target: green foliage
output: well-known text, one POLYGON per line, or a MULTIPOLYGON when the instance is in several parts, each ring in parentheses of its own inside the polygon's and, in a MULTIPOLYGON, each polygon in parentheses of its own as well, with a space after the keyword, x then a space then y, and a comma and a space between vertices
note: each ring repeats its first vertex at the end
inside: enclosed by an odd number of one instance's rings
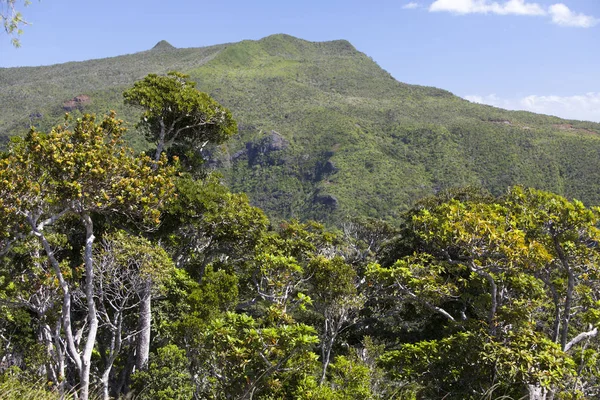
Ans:
POLYGON ((172 261, 163 248, 152 243, 148 240, 142 237, 129 235, 123 231, 118 231, 107 235, 103 238, 104 244, 102 251, 100 251, 97 257, 100 262, 109 262, 114 264, 115 268, 121 270, 118 272, 129 271, 135 271, 134 274, 139 275, 140 280, 149 280, 153 282, 156 290, 161 291, 173 274, 174 266, 172 261))
POLYGON ((249 316, 241 314, 227 313, 215 319, 207 326, 198 330, 194 338, 193 357, 193 369, 198 380, 199 393, 202 398, 213 399, 264 397, 286 398, 286 392, 289 392, 288 381, 294 381, 310 372, 314 366, 316 356, 309 350, 318 340, 312 327, 302 324, 285 324, 275 327, 261 327, 260 323, 249 316))
POLYGON ((445 318, 444 329, 438 331, 439 338, 400 345, 402 349, 390 352, 383 358, 384 366, 400 378, 418 382, 428 396, 454 398, 477 398, 490 391, 520 398, 530 386, 556 393, 580 393, 583 386, 594 384, 595 378, 580 386, 577 381, 586 364, 583 360, 597 351, 597 345, 588 353, 578 345, 597 335, 597 291, 598 223, 597 210, 547 192, 515 187, 506 196, 494 200, 486 196, 442 196, 423 202, 409 214, 404 232, 413 236, 413 254, 405 256, 389 267, 371 264, 366 275, 375 282, 380 292, 393 295, 420 308, 423 313, 445 318), (452 374, 442 374, 443 369, 449 370, 452 374), (458 363, 450 359, 452 352, 458 363))
POLYGON ((457 333, 441 340, 427 341, 402 345, 400 349, 388 352, 381 359, 382 365, 392 372, 395 379, 413 381, 421 385, 420 395, 429 398, 468 399, 478 399, 486 390, 485 381, 490 373, 492 366, 479 356, 483 344, 481 335, 473 333, 457 333))
POLYGON ((40 382, 25 382, 17 378, 4 378, 0 380, 0 392, 3 400, 57 400, 70 399, 71 396, 63 397, 56 393, 46 390, 42 387, 40 387, 40 382))
POLYGON ((150 355, 149 364, 147 370, 139 371, 134 374, 132 378, 132 385, 135 392, 136 399, 145 400, 188 400, 192 398, 194 392, 194 388, 192 378, 188 370, 189 362, 186 357, 185 351, 174 345, 168 345, 157 350, 157 352, 150 355))
MULTIPOLYGON (((206 147, 203 155, 210 159, 209 166, 218 168, 233 192, 246 192, 253 205, 260 207, 273 218, 316 219, 330 223, 343 221, 349 216, 365 216, 395 221, 418 200, 448 188, 468 185, 483 186, 495 195, 503 194, 510 185, 521 184, 579 199, 586 204, 597 204, 599 200, 596 182, 600 180, 599 139, 600 126, 591 122, 571 121, 524 112, 513 112, 468 102, 442 90, 400 83, 345 41, 312 43, 284 35, 274 35, 263 39, 197 49, 166 49, 113 58, 30 69, 0 69, 0 100, 4 106, 0 112, 0 133, 21 134, 31 124, 47 129, 58 121, 62 112, 61 103, 78 95, 87 93, 93 100, 82 107, 84 112, 104 113, 113 108, 130 121, 138 120, 143 110, 122 105, 121 91, 149 73, 157 75, 148 81, 156 83, 169 71, 177 70, 190 75, 186 82, 197 82, 197 87, 229 109, 239 125, 239 133, 226 145, 206 147), (273 145, 273 130, 284 139, 283 145, 273 145), (80 76, 76 82, 70 76, 80 76)), ((128 136, 138 150, 147 149, 137 132, 128 136)), ((187 151, 174 149, 184 158, 187 151)))
POLYGON ((72 131, 67 117, 64 125, 60 125, 47 134, 32 129, 24 139, 15 138, 6 156, 1 160, 0 181, 2 197, 0 204, 4 216, 14 215, 19 218, 34 210, 43 214, 49 211, 58 213, 67 208, 79 213, 104 212, 118 210, 129 217, 141 219, 149 225, 159 223, 160 208, 173 190, 171 180, 176 168, 165 165, 166 159, 162 158, 156 162, 145 156, 134 157, 122 140, 124 129, 121 121, 111 114, 98 124, 94 116, 86 115, 77 121, 72 131), (157 172, 155 168, 165 166, 157 172))
MULTIPOLYGON (((22 15, 17 9, 16 5, 20 2, 16 0, 3 0, 0 4, 0 22, 3 26, 6 33, 12 37, 12 44, 16 47, 20 47, 20 43, 18 38, 23 32, 21 27, 27 24, 22 15)), ((31 3, 28 0, 24 0, 22 5, 27 6, 31 3)))
MULTIPOLYGON (((600 209, 541 190, 506 186, 520 182, 594 201, 597 173, 598 126, 471 104, 441 90, 398 83, 347 42, 311 43, 280 34, 262 40, 203 49, 178 50, 163 44, 153 51, 111 60, 125 68, 124 77, 89 78, 96 97, 73 112, 77 120, 48 130, 59 113, 57 96, 82 89, 72 81, 49 93, 55 104, 29 119, 34 127, 22 138, 15 138, 0 159, 0 223, 3 227, 0 275, 0 344, 3 359, 65 391, 77 385, 76 347, 92 334, 93 318, 85 312, 97 306, 98 334, 89 349, 92 375, 105 384, 105 395, 126 395, 130 382, 138 398, 279 399, 409 399, 424 398, 475 399, 508 396, 518 399, 532 390, 546 391, 558 400, 599 396, 600 260, 600 209), (155 160, 127 149, 124 124, 112 113, 101 122, 83 112, 112 105, 123 86, 133 85, 124 96, 137 110, 118 105, 130 117, 142 119, 133 137, 142 132, 157 145, 155 160), (148 367, 129 378, 135 362, 140 283, 154 282, 152 354, 148 367), (356 214, 388 218, 396 225, 373 219, 355 219, 331 233, 321 224, 293 219, 272 224, 254 202, 278 217, 317 217, 332 223, 356 214), (161 150, 165 145, 170 156, 181 156, 188 173, 178 175, 161 150), (179 66, 191 76, 149 70, 158 61, 179 66), (93 220, 99 240, 81 230, 80 219, 93 220), (236 136, 232 114, 212 98, 231 108, 241 122, 236 136), (78 342, 64 348, 73 332, 78 342), (132 76, 151 74, 134 84, 132 76)), ((0 71, 0 80, 23 84, 9 93, 26 93, 38 107, 45 104, 14 70, 0 71)), ((73 73, 83 66, 103 71, 106 60, 63 66, 73 73)), ((0 130, 13 125, 0 109, 0 130)), ((22 97, 6 107, 25 110, 22 97)), ((41 69, 48 81, 56 69, 41 69)), ((13 379, 8 386, 24 394, 13 379)))
POLYGON ((175 145, 179 148, 194 150, 198 147, 202 147, 208 142, 216 144, 220 144, 237 130, 237 126, 229 111, 214 100, 208 94, 197 91, 195 82, 189 80, 187 75, 176 72, 170 72, 165 76, 150 74, 123 93, 126 104, 137 106, 144 110, 138 127, 144 131, 148 140, 157 144, 157 160, 163 148, 175 145))
POLYGON ((531 384, 556 390, 560 388, 568 388, 570 379, 574 379, 575 362, 560 350, 560 346, 550 340, 541 333, 533 330, 529 326, 529 329, 521 329, 517 331, 509 331, 504 342, 491 341, 485 344, 480 357, 483 361, 495 365, 499 382, 519 383, 523 385, 531 384))
POLYGON ((201 280, 206 266, 212 263, 216 269, 226 268, 233 263, 243 263, 243 260, 250 258, 256 245, 267 228, 268 220, 261 210, 250 205, 245 194, 232 194, 222 183, 217 174, 208 174, 203 180, 196 180, 186 175, 175 181, 177 195, 166 210, 159 234, 164 237, 168 250, 178 262, 178 266, 186 269, 194 279, 201 280))

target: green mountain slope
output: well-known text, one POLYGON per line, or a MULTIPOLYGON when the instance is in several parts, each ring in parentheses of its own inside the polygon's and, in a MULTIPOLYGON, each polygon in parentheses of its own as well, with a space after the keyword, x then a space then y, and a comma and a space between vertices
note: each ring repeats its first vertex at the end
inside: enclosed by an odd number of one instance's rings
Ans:
MULTIPOLYGON (((525 112, 513 112, 468 102, 443 90, 398 82, 367 56, 345 41, 314 43, 283 35, 275 35, 259 40, 195 49, 175 49, 166 43, 154 50, 115 58, 35 68, 0 69, 0 133, 16 135, 32 123, 45 127, 55 123, 66 106, 74 105, 74 111, 104 112, 112 108, 128 121, 137 120, 137 111, 123 106, 120 92, 147 73, 177 70, 190 74, 199 87, 231 109, 240 127, 240 132, 228 145, 207 150, 210 165, 220 170, 233 190, 247 192, 254 204, 260 206, 273 216, 323 219, 332 222, 356 214, 393 219, 417 199, 447 187, 461 185, 482 185, 496 194, 503 193, 509 185, 522 184, 577 198, 589 204, 600 204, 600 124, 562 119, 525 112), (90 101, 65 103, 82 94, 89 95, 90 101)), ((143 142, 132 133, 132 143, 140 149, 143 142)))

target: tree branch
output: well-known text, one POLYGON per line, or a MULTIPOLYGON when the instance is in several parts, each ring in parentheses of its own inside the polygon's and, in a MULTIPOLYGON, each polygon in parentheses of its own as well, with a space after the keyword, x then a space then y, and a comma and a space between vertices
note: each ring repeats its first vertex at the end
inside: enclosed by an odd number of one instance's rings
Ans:
POLYGON ((598 332, 598 328, 596 326, 595 328, 589 331, 580 333, 574 338, 565 345, 564 351, 567 352, 574 346, 583 340, 597 336, 598 332))

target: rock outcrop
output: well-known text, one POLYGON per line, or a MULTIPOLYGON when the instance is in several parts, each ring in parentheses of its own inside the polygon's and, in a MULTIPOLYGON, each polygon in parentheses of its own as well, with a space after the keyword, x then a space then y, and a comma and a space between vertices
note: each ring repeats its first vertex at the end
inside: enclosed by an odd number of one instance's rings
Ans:
POLYGON ((83 95, 85 94, 74 97, 74 98, 63 103, 63 109, 68 112, 72 111, 76 109, 83 111, 84 107, 92 102, 90 96, 86 95, 83 95))

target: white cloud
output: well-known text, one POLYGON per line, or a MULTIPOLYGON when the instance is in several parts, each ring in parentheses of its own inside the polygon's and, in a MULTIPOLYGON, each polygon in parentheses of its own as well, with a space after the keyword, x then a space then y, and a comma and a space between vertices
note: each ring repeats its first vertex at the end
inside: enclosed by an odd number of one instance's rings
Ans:
POLYGON ((415 9, 419 7, 419 4, 415 2, 410 2, 406 4, 401 8, 406 9, 415 9))
POLYGON ((552 18, 552 22, 560 26, 588 28, 594 26, 600 21, 594 17, 572 12, 566 5, 560 3, 550 6, 549 11, 552 18))
POLYGON ((526 3, 525 0, 510 0, 503 3, 494 2, 487 0, 437 0, 429 6, 429 11, 436 12, 449 12, 457 14, 466 14, 475 13, 486 14, 490 13, 502 15, 545 15, 546 11, 537 3, 526 3))
POLYGON ((514 110, 524 110, 543 114, 554 115, 562 118, 600 122, 600 92, 591 92, 582 95, 564 96, 558 96, 552 95, 548 96, 532 95, 516 99, 503 99, 494 94, 485 96, 475 95, 470 95, 463 97, 472 102, 491 105, 502 108, 514 110))
POLYGON ((597 18, 580 13, 573 12, 565 5, 561 3, 552 4, 547 10, 538 3, 522 0, 509 0, 501 2, 489 0, 435 0, 429 7, 429 12, 448 12, 461 15, 470 14, 486 14, 509 15, 532 16, 550 16, 553 23, 561 26, 570 27, 578 27, 589 28, 594 26, 600 22, 597 18))

